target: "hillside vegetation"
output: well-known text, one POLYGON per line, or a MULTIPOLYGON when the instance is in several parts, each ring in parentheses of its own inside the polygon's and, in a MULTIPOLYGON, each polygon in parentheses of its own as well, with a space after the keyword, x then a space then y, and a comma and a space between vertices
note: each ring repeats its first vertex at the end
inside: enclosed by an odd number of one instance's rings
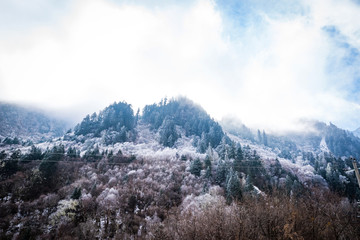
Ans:
POLYGON ((0 149, 0 239, 230 239, 359 239, 360 232, 356 200, 360 198, 360 193, 350 159, 344 154, 351 153, 358 140, 351 134, 332 125, 322 125, 326 131, 311 136, 281 137, 268 134, 263 131, 253 131, 243 126, 226 133, 203 109, 187 99, 180 98, 162 101, 145 107, 142 113, 135 114, 130 104, 124 102, 114 103, 98 113, 86 116, 72 131, 68 131, 63 137, 27 145, 20 142, 2 145, 0 149), (347 144, 335 151, 338 144, 347 144), (246 137, 241 137, 242 131, 246 131, 246 137), (333 136, 344 136, 343 140, 333 136))

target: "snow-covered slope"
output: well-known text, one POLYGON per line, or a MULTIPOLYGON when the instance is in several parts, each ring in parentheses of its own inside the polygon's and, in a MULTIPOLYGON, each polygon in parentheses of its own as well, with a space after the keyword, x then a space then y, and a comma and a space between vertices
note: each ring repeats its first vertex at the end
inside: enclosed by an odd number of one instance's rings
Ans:
POLYGON ((320 150, 323 152, 330 152, 330 151, 327 146, 325 139, 325 137, 323 137, 320 143, 320 150))
MULTIPOLYGON (((130 104, 122 103, 114 104, 99 113, 88 116, 71 132, 67 133, 61 137, 35 144, 43 153, 56 146, 63 145, 65 152, 76 148, 77 157, 90 162, 103 160, 120 152, 126 156, 131 156, 148 161, 176 161, 180 159, 191 160, 199 158, 204 163, 207 149, 211 146, 216 157, 211 158, 214 160, 213 173, 215 173, 219 164, 222 160, 227 161, 225 165, 229 170, 236 167, 234 163, 236 158, 234 154, 226 160, 226 156, 230 148, 237 151, 242 148, 246 155, 244 159, 249 162, 261 161, 261 166, 254 166, 270 173, 274 167, 281 165, 283 172, 272 174, 272 178, 277 177, 279 181, 285 181, 286 174, 296 176, 292 180, 326 186, 326 176, 325 169, 330 163, 334 166, 339 166, 344 163, 339 161, 339 157, 351 154, 356 155, 359 150, 360 140, 350 133, 335 126, 317 122, 312 124, 317 131, 301 133, 294 133, 281 136, 267 134, 263 131, 257 131, 258 135, 252 135, 254 131, 241 124, 239 132, 232 121, 231 129, 225 135, 221 126, 216 122, 201 108, 195 107, 187 101, 182 100, 178 102, 175 100, 168 103, 150 105, 145 112, 147 117, 138 115, 134 116, 130 104), (88 159, 88 155, 95 156, 95 159, 88 159), (240 146, 233 147, 239 142, 240 146)), ((4 150, 8 155, 18 149, 25 155, 32 149, 30 145, 13 144, 0 146, 0 150, 4 150)), ((245 178, 250 173, 247 169, 250 165, 246 167, 239 167, 236 171, 245 178)), ((331 171, 336 172, 342 170, 333 168, 331 171)))
POLYGON ((279 161, 283 169, 290 172, 299 177, 300 181, 304 183, 314 181, 312 182, 317 182, 322 185, 326 186, 326 181, 319 175, 315 174, 315 171, 313 167, 302 159, 301 157, 294 160, 293 161, 285 158, 279 157, 280 151, 277 149, 274 150, 266 146, 257 144, 245 139, 243 139, 231 134, 227 135, 234 141, 239 143, 243 146, 248 146, 260 156, 265 167, 268 169, 275 163, 275 158, 279 161))

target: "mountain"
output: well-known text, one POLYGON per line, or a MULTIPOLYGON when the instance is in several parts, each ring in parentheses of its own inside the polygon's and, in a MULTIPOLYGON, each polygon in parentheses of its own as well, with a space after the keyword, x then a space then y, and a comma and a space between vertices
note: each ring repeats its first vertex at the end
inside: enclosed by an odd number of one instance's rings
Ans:
POLYGON ((107 107, 98 114, 96 112, 91 115, 87 115, 74 129, 74 134, 78 136, 82 135, 88 138, 97 137, 102 137, 105 144, 120 142, 125 142, 134 139, 135 135, 134 128, 136 123, 134 114, 131 105, 125 102, 121 102, 117 103, 115 103, 107 107))
POLYGON ((68 136, 64 139, 77 139, 80 141, 85 141, 85 139, 98 138, 100 142, 106 145, 125 142, 132 142, 136 141, 137 135, 136 127, 138 123, 141 125, 148 125, 151 130, 157 133, 159 143, 166 147, 173 147, 179 138, 183 136, 193 138, 193 145, 199 149, 202 154, 208 148, 209 144, 215 148, 219 145, 224 135, 224 133, 220 125, 209 116, 202 108, 186 98, 170 99, 169 102, 166 98, 159 103, 145 106, 141 118, 139 118, 139 112, 135 116, 131 105, 124 102, 114 103, 98 113, 94 113, 85 117, 74 129, 73 137, 68 136))
POLYGON ((150 124, 151 129, 158 130, 160 133, 160 142, 166 146, 172 147, 180 136, 178 131, 176 130, 175 126, 179 127, 183 130, 186 137, 194 136, 194 145, 198 147, 199 151, 203 153, 207 149, 209 145, 214 148, 218 147, 224 135, 224 133, 220 125, 205 112, 201 107, 196 105, 191 101, 185 98, 180 98, 176 100, 172 99, 168 103, 166 98, 158 104, 146 105, 143 111, 142 120, 146 123, 150 124))
POLYGON ((268 134, 264 131, 256 130, 252 130, 248 128, 243 124, 233 119, 226 119, 221 122, 223 127, 227 132, 243 139, 251 140, 249 141, 266 146, 273 149, 277 149, 281 152, 280 156, 286 155, 287 158, 295 158, 303 152, 311 152, 315 154, 319 154, 322 152, 327 152, 332 154, 336 157, 348 157, 353 156, 359 159, 360 155, 360 139, 352 132, 341 129, 331 123, 329 124, 317 121, 308 121, 304 122, 308 130, 300 132, 291 132, 279 134, 268 134))
POLYGON ((65 122, 48 116, 46 114, 20 106, 12 104, 4 103, 0 103, 0 135, 4 138, 15 138, 15 137, 19 138, 37 140, 42 139, 50 139, 54 137, 62 136, 65 132, 67 126, 65 122))
POLYGON ((353 135, 360 138, 360 127, 358 128, 351 133, 355 134, 353 135))
POLYGON ((347 213, 356 211, 355 200, 360 198, 360 194, 349 155, 357 155, 359 139, 352 134, 333 125, 319 122, 308 122, 310 131, 277 135, 249 128, 235 120, 223 120, 220 124, 213 119, 200 106, 185 98, 176 98, 145 106, 142 112, 134 113, 131 105, 125 102, 115 102, 99 112, 88 115, 72 130, 62 136, 30 145, 0 145, 0 225, 4 230, 0 231, 0 239, 35 239, 39 238, 70 239, 194 239, 209 239, 262 238, 286 239, 296 235, 306 239, 332 237, 334 229, 330 223, 336 215, 336 227, 340 227, 339 238, 356 239, 357 234, 356 215, 347 213), (309 218, 316 219, 309 225, 309 218), (297 228, 292 227, 296 218, 297 228))

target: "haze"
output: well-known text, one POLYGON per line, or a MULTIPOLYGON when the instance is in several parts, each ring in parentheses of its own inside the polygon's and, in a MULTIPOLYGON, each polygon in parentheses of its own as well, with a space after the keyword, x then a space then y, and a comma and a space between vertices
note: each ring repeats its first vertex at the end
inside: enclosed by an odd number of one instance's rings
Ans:
POLYGON ((87 114, 99 110, 116 101, 128 101, 135 109, 160 101, 162 97, 186 96, 202 106, 215 120, 230 115, 241 119, 247 126, 273 130, 286 130, 297 129, 297 119, 315 119, 335 124, 350 131, 360 126, 360 53, 360 6, 358 1, 343 0, 295 1, 206 1, 121 1, 99 0, 51 1, 46 0, 28 1, 17 0, 9 1, 0 2, 0 101, 31 105, 45 109, 74 122, 81 120, 87 114))

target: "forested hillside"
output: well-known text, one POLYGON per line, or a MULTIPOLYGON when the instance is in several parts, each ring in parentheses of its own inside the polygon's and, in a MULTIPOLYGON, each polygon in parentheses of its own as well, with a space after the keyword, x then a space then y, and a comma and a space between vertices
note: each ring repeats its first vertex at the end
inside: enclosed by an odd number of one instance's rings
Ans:
POLYGON ((130 104, 128 104, 125 102, 119 102, 111 105, 98 113, 100 114, 95 113, 88 115, 83 119, 81 123, 76 126, 74 130, 75 135, 84 135, 90 138, 103 136, 104 142, 108 144, 112 143, 121 142, 125 142, 135 138, 134 126, 135 128, 136 123, 133 110, 130 104))
POLYGON ((123 102, 114 103, 98 113, 86 116, 73 130, 67 132, 63 137, 28 145, 16 143, 0 147, 0 239, 7 239, 182 239, 359 239, 360 234, 356 201, 360 195, 350 158, 334 154, 352 153, 358 141, 353 135, 332 125, 320 124, 323 130, 318 135, 276 136, 262 131, 252 130, 243 125, 237 130, 235 125, 227 132, 200 107, 187 99, 179 98, 146 106, 141 113, 135 114, 130 104, 123 102), (331 152, 340 144, 340 148, 331 152))
POLYGON ((178 126, 184 130, 187 137, 192 136, 196 136, 194 144, 198 147, 200 152, 205 152, 209 144, 215 149, 220 143, 224 135, 223 131, 219 124, 212 119, 201 107, 196 105, 188 99, 181 98, 176 100, 172 99, 168 103, 166 98, 158 104, 148 105, 144 108, 142 117, 143 121, 150 124, 151 128, 160 131, 160 140, 163 145, 166 146, 172 147, 176 141, 180 136, 175 127, 178 126))

